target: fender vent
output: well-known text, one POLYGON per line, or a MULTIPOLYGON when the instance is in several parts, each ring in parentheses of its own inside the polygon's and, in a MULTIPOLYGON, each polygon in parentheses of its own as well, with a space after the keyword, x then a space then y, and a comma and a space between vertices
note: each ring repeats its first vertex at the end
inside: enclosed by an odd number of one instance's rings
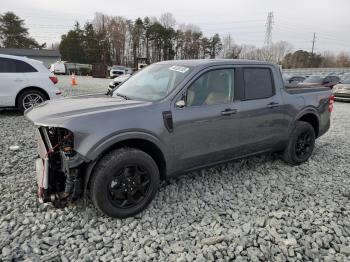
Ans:
POLYGON ((166 128, 170 133, 173 132, 173 123, 172 112, 170 111, 165 111, 163 112, 162 112, 164 124, 166 128))

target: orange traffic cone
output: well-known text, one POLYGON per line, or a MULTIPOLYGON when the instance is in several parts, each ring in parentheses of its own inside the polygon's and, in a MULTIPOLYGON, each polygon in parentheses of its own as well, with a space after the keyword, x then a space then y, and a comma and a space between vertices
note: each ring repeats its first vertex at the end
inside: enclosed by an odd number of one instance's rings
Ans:
POLYGON ((76 74, 72 73, 71 78, 71 84, 72 86, 76 86, 77 84, 76 80, 75 75, 76 74))

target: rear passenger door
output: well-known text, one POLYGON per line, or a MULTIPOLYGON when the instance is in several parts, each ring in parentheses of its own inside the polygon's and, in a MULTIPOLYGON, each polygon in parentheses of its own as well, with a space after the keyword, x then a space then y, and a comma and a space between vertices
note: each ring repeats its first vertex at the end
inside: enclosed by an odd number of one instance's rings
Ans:
POLYGON ((286 137, 288 128, 288 124, 285 118, 285 113, 280 90, 277 90, 278 83, 273 77, 273 67, 263 66, 242 66, 238 71, 239 85, 241 88, 241 97, 237 107, 241 130, 240 135, 240 151, 242 155, 265 151, 283 147, 286 137))

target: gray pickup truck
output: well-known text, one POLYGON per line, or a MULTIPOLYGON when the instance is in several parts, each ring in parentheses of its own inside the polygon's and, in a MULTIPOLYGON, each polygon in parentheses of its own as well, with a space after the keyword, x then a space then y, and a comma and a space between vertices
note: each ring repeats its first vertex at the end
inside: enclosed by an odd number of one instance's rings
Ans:
POLYGON ((296 165, 308 160, 313 151, 316 138, 324 134, 329 128, 334 99, 329 88, 305 88, 285 89, 279 66, 265 62, 238 60, 182 60, 161 62, 146 67, 125 82, 110 96, 101 94, 72 97, 43 103, 25 112, 26 117, 36 125, 39 157, 36 161, 38 196, 41 202, 52 202, 59 205, 84 197, 90 196, 95 206, 107 215, 120 218, 132 216, 144 210, 155 196, 161 180, 201 168, 240 158, 267 152, 278 152, 287 163, 296 165))

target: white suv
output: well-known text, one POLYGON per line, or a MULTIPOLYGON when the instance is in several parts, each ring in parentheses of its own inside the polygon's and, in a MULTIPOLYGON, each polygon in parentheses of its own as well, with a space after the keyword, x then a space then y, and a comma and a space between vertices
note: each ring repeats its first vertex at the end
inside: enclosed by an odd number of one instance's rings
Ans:
POLYGON ((16 107, 20 110, 23 111, 40 103, 46 100, 60 98, 61 94, 60 90, 54 85, 57 83, 57 77, 51 73, 42 63, 42 62, 24 57, 5 55, 0 54, 0 107, 16 107))

